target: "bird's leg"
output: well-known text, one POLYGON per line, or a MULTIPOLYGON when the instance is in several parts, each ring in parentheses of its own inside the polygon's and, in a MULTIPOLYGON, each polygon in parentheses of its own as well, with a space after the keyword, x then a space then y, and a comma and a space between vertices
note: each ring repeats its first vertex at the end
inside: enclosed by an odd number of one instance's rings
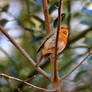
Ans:
POLYGON ((41 54, 40 58, 37 60, 36 67, 39 67, 44 56, 41 54))

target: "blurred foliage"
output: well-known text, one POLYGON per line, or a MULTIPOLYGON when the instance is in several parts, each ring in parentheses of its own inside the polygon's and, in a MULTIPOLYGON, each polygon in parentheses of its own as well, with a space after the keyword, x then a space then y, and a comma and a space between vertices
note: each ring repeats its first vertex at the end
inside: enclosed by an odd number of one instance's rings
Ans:
MULTIPOLYGON (((55 27, 56 29, 58 22, 58 18, 56 18, 53 22, 53 27, 55 27)), ((62 17, 61 22, 62 23, 65 17, 65 14, 63 13, 62 12, 61 17, 62 17)))
POLYGON ((5 5, 3 8, 2 6, 1 12, 7 12, 9 8, 9 4, 5 5))
POLYGON ((0 25, 2 26, 6 26, 4 25, 9 21, 5 19, 1 19, 0 21, 0 25))
MULTIPOLYGON (((63 5, 63 7, 61 17, 63 13, 63 19, 61 20, 62 24, 60 25, 66 25, 69 29, 70 27, 69 33, 70 31, 68 47, 59 55, 58 63, 58 67, 59 75, 63 76, 69 72, 84 58, 88 51, 88 48, 81 48, 78 46, 87 46, 91 48, 92 50, 92 27, 91 29, 92 23, 92 0, 64 0, 63 5), (91 28, 88 31, 87 29, 91 28), (79 35, 82 34, 83 32, 83 35, 79 35)), ((37 49, 40 45, 42 41, 46 36, 45 25, 43 12, 41 0, 28 0, 28 4, 26 2, 27 0, 17 0, 15 1, 21 4, 19 5, 23 8, 20 11, 19 15, 13 17, 14 13, 13 15, 11 11, 12 18, 16 21, 16 25, 22 30, 22 32, 21 36, 17 37, 16 39, 19 43, 24 49, 32 58, 32 59, 36 61, 39 58, 40 54, 40 52, 38 56, 36 52, 37 49)), ((0 51, 5 54, 5 58, 0 58, 0 72, 6 73, 18 78, 20 78, 24 80, 31 78, 33 78, 27 82, 29 82, 35 85, 45 88, 52 88, 50 81, 49 81, 35 71, 35 70, 19 52, 15 47, 12 47, 11 54, 5 53, 7 52, 0 48, 0 51), (35 76, 35 77, 32 76, 36 75, 35 76)), ((92 92, 92 65, 92 56, 90 56, 85 62, 85 63, 80 66, 75 72, 68 77, 71 81, 67 80, 61 82, 62 86, 63 92, 92 92)), ((17 92, 18 88, 23 92, 42 92, 42 91, 32 88, 30 88, 22 83, 21 83, 4 78, 0 78, 0 92, 17 92)), ((47 0, 48 2, 50 16, 52 28, 54 30, 56 30, 57 26, 58 15, 57 14, 58 0, 47 0)), ((3 13, 8 14, 10 14, 9 10, 10 8, 14 8, 16 6, 11 6, 11 0, 10 1, 8 0, 8 4, 4 5, 0 10, 0 25, 4 26, 8 24, 8 19, 2 18, 1 19, 3 13)), ((47 60, 41 64, 41 66, 49 75, 51 70, 50 62, 47 60)), ((1 39, 2 35, 0 33, 0 42, 1 40, 3 41, 5 39, 1 39)), ((18 10, 13 10, 16 11, 18 10)))

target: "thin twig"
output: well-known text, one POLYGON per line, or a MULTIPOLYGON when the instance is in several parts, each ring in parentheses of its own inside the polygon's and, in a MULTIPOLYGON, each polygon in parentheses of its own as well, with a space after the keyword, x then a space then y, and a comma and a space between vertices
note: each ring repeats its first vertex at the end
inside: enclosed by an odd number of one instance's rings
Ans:
POLYGON ((92 53, 89 53, 77 66, 69 73, 62 78, 61 77, 60 81, 64 80, 71 74, 83 63, 92 53))
POLYGON ((27 85, 32 88, 34 88, 48 92, 52 92, 56 90, 50 90, 39 87, 36 86, 31 84, 32 83, 29 83, 18 78, 13 77, 9 75, 2 73, 0 73, 0 76, 8 78, 12 80, 15 80, 23 83, 27 85))
POLYGON ((46 33, 49 34, 51 31, 50 20, 48 8, 47 4, 47 0, 42 0, 43 9, 45 20, 46 33))
POLYGON ((39 67, 35 67, 36 65, 37 64, 33 61, 32 57, 31 59, 30 57, 24 50, 24 49, 19 46, 8 34, 0 25, 0 30, 10 41, 20 52, 27 60, 36 70, 46 78, 49 80, 50 80, 50 78, 48 74, 39 67))

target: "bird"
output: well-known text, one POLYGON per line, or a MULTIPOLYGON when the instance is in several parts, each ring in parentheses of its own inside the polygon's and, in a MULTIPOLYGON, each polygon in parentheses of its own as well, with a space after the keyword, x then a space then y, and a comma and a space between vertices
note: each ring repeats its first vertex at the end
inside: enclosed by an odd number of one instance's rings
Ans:
MULTIPOLYGON (((38 54, 41 49, 42 49, 42 52, 40 57, 36 64, 36 67, 39 67, 42 60, 45 56, 52 54, 55 52, 55 47, 56 35, 57 31, 51 34, 47 37, 46 38, 42 43, 38 49, 37 52, 38 54)), ((66 26, 62 26, 59 31, 58 43, 57 50, 57 54, 61 53, 64 49, 65 48, 67 43, 68 35, 69 32, 67 27, 66 26)))

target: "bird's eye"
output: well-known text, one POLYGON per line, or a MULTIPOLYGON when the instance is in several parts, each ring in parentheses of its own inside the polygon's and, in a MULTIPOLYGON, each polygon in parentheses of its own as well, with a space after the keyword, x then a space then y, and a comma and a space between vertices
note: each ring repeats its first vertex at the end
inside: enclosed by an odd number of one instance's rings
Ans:
POLYGON ((64 27, 61 28, 64 29, 64 27))
POLYGON ((66 35, 68 33, 65 31, 62 32, 66 35))

